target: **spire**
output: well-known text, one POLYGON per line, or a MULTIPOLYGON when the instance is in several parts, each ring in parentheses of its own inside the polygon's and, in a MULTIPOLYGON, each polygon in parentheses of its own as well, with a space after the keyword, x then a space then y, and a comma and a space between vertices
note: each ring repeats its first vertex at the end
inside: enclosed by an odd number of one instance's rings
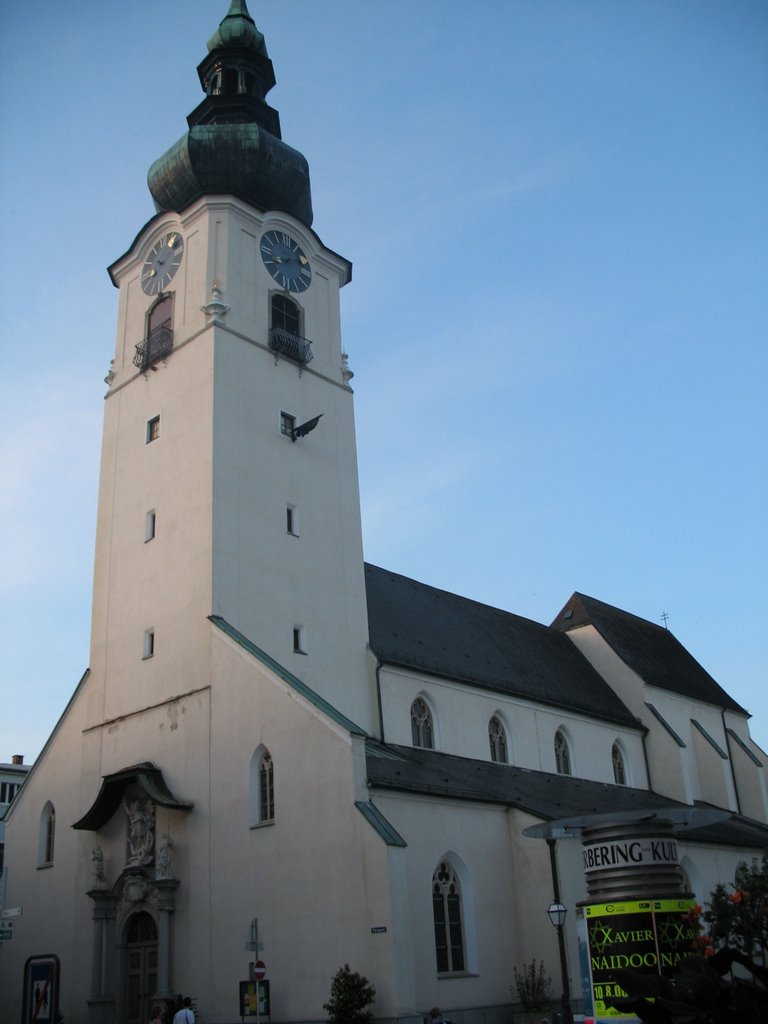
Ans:
POLYGON ((248 11, 246 0, 231 0, 229 11, 207 43, 208 53, 197 68, 205 98, 187 118, 189 131, 149 169, 148 184, 158 210, 181 210, 204 194, 234 194, 262 210, 275 209, 286 211, 310 227, 312 215, 308 164, 302 154, 282 142, 278 111, 267 104, 265 97, 276 81, 262 34, 248 11))
POLYGON ((207 44, 209 52, 232 45, 255 49, 266 56, 266 49, 263 34, 259 31, 250 15, 245 0, 232 0, 229 11, 207 44))

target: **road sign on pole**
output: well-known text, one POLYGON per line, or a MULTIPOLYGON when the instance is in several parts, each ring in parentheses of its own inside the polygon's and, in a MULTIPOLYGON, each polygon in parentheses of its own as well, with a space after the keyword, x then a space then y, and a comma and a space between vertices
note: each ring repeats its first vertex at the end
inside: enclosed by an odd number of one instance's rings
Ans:
POLYGON ((265 963, 261 960, 258 960, 250 965, 251 980, 261 980, 265 977, 266 971, 265 963))
POLYGON ((12 940, 14 934, 12 929, 4 928, 0 928, 0 941, 5 941, 12 940))

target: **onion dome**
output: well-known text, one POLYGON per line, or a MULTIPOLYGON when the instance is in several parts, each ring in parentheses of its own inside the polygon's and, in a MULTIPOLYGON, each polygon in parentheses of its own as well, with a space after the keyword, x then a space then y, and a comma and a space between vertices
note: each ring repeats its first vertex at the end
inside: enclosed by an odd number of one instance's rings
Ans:
POLYGON ((246 0, 232 0, 229 11, 208 42, 208 54, 196 69, 206 97, 187 118, 189 131, 150 167, 147 181, 158 212, 183 209, 203 195, 228 194, 237 196, 261 210, 275 209, 289 213, 309 227, 312 221, 309 167, 303 155, 282 142, 278 112, 267 104, 265 97, 276 81, 263 37, 248 12, 246 0))

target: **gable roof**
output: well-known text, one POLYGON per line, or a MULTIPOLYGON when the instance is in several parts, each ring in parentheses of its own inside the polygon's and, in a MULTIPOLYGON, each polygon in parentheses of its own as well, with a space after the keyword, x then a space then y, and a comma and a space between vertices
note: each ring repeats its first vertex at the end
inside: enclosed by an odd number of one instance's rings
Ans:
POLYGON ((668 629, 576 591, 552 623, 553 628, 564 632, 586 625, 592 625, 620 658, 648 684, 699 701, 744 714, 748 714, 704 669, 668 629))
POLYGON ((639 729, 640 723, 571 641, 562 633, 532 620, 438 589, 367 563, 365 567, 370 646, 381 662, 447 678, 639 729))
MULTIPOLYGON (((368 739, 366 746, 368 780, 372 795, 377 790, 391 790, 433 797, 489 803, 521 810, 543 821, 594 814, 653 811, 690 806, 650 791, 461 757, 432 750, 379 743, 368 739)), ((679 831, 679 839, 762 849, 768 848, 768 825, 733 814, 728 820, 679 831)))

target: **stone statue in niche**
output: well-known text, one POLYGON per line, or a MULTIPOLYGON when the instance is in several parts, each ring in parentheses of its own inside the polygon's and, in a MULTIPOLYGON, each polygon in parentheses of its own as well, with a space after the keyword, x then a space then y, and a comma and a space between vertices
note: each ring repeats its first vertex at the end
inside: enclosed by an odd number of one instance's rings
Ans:
POLYGON ((156 879, 170 879, 172 875, 173 847, 173 841, 171 837, 168 833, 164 832, 159 839, 157 847, 156 866, 155 875, 156 879))
POLYGON ((91 885, 93 889, 102 889, 106 887, 106 882, 103 859, 103 853, 99 844, 92 850, 91 881, 91 885))
POLYGON ((126 862, 126 867, 145 866, 151 864, 153 860, 154 836, 154 806, 149 799, 136 799, 128 801, 124 798, 123 803, 128 819, 128 856, 126 862))

